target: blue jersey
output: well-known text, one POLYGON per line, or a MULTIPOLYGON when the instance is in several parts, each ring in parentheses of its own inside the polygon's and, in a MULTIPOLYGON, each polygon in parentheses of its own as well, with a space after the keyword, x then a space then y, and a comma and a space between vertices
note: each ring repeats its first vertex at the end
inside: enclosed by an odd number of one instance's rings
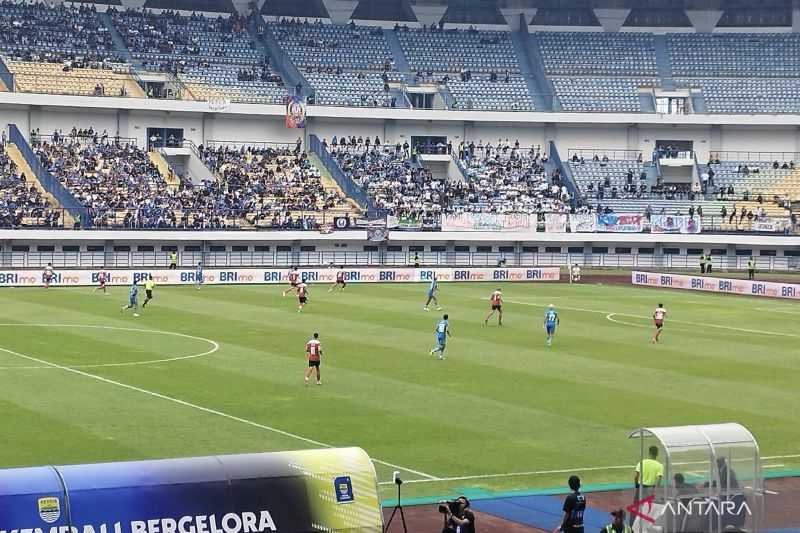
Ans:
POLYGON ((138 295, 138 285, 131 285, 129 289, 129 299, 130 301, 134 301, 137 299, 138 295))
POLYGON ((545 326, 549 328, 555 327, 558 317, 556 310, 548 309, 545 313, 544 317, 545 321, 545 326))
POLYGON ((430 285, 428 290, 428 294, 432 295, 435 291, 437 288, 438 282, 436 279, 432 279, 434 280, 431 280, 430 285))
POLYGON ((443 336, 446 334, 449 324, 447 320, 442 320, 437 324, 436 328, 436 332, 438 336, 443 336))

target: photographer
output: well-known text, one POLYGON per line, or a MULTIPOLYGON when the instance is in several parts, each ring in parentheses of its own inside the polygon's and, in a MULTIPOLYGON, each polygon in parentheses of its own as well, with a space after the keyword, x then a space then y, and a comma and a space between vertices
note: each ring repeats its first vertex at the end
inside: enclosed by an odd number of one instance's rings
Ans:
POLYGON ((465 497, 461 496, 454 501, 440 502, 439 507, 439 511, 444 514, 445 524, 442 533, 475 533, 475 517, 470 508, 469 500, 465 497))

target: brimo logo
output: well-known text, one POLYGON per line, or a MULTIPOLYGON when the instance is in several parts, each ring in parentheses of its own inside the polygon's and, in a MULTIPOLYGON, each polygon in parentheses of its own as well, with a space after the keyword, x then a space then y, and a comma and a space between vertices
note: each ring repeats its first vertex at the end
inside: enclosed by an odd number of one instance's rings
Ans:
MULTIPOLYGON (((740 516, 744 513, 751 517, 752 512, 745 500, 737 501, 726 500, 718 501, 700 498, 675 502, 669 501, 665 503, 661 514, 666 514, 686 516, 740 516)), ((655 497, 653 494, 645 498, 636 501, 631 505, 627 507, 627 511, 633 516, 637 516, 650 523, 655 524, 657 518, 650 515, 655 497), (642 508, 646 507, 646 511, 642 508)))

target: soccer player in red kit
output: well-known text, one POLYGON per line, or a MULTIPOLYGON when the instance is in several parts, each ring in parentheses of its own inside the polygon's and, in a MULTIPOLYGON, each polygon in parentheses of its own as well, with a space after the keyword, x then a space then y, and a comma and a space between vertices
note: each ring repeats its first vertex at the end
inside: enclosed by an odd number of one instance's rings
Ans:
POLYGON ((497 288, 490 296, 490 303, 491 309, 489 313, 486 317, 484 323, 486 326, 488 323, 488 321, 494 314, 496 311, 498 314, 498 325, 502 327, 502 292, 500 288, 497 288))
POLYGON ((338 271, 336 277, 336 282, 330 287, 328 292, 332 292, 338 288, 341 292, 346 288, 345 272, 342 265, 338 271))
POLYGON ((290 287, 283 292, 284 298, 289 292, 296 291, 298 286, 300 276, 297 267, 293 267, 291 271, 288 276, 290 287))
POLYGON ((320 364, 322 352, 321 343, 319 340, 319 334, 315 332, 312 338, 305 345, 305 349, 308 362, 308 367, 305 373, 304 380, 305 385, 308 385, 309 378, 314 370, 316 371, 316 380, 317 385, 321 385, 320 368, 320 364))
POLYGON ((92 292, 96 292, 100 289, 104 294, 108 295, 106 287, 106 274, 104 271, 100 271, 97 276, 98 286, 92 292))
POLYGON ((304 307, 307 302, 308 289, 306 283, 301 281, 296 287, 297 294, 298 298, 298 313, 302 312, 304 307))

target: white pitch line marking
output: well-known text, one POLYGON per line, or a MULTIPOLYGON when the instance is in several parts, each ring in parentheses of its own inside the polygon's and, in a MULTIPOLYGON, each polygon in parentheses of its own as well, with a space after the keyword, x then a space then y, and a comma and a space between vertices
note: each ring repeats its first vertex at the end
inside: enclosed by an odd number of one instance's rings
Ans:
MULTIPOLYGON (((800 335, 796 334, 760 330, 705 323, 699 324, 696 322, 668 318, 668 322, 683 324, 722 329, 726 330, 765 335, 781 336, 795 338, 800 338, 800 335)), ((561 309, 600 314, 646 319, 650 319, 651 317, 626 313, 604 311, 602 310, 563 306, 557 306, 561 309)), ((506 300, 507 303, 511 303, 519 305, 526 305, 538 307, 547 307, 546 305, 529 302, 524 302, 512 300, 506 300)))
MULTIPOLYGON (((211 345, 211 349, 201 353, 184 356, 176 356, 153 360, 98 364, 76 365, 68 368, 96 368, 137 366, 193 359, 204 357, 212 354, 218 351, 220 347, 219 343, 213 340, 201 337, 176 332, 115 326, 68 324, 24 323, 26 324, 8 323, 0 323, 0 327, 50 327, 103 329, 151 333, 181 337, 205 342, 211 345)), ((44 366, 8 367, 0 367, 0 370, 20 370, 43 369, 51 369, 56 367, 44 365, 44 366)))
POLYGON ((800 309, 795 310, 783 309, 774 309, 762 307, 755 308, 755 310, 773 313, 778 313, 794 315, 800 315, 800 309))
MULTIPOLYGON (((31 356, 0 347, 0 351, 31 361, 40 365, 44 365, 78 375, 104 383, 167 401, 213 415, 271 432, 300 441, 326 448, 334 448, 335 446, 246 419, 159 393, 117 381, 71 367, 64 366, 31 356)), ((372 461, 376 463, 423 477, 430 481, 439 480, 436 476, 373 458, 372 461)))
MULTIPOLYGON (((543 475, 581 472, 602 471, 626 469, 634 470, 635 465, 617 465, 597 467, 572 468, 552 470, 547 470, 520 472, 503 473, 480 475, 470 475, 451 477, 441 477, 434 479, 410 480, 404 480, 404 483, 420 483, 443 482, 470 480, 543 475)), ((780 455, 776 456, 762 457, 762 460, 800 457, 800 454, 780 455)), ((689 462, 677 462, 674 466, 685 466, 693 464, 706 464, 706 461, 691 461, 689 462)), ((785 466, 783 465, 765 465, 764 468, 775 468, 785 466)), ((707 474, 707 472, 701 472, 686 472, 689 473, 694 473, 701 477, 707 474)), ((385 482, 380 482, 379 485, 391 485, 394 481, 387 481, 385 482)))

